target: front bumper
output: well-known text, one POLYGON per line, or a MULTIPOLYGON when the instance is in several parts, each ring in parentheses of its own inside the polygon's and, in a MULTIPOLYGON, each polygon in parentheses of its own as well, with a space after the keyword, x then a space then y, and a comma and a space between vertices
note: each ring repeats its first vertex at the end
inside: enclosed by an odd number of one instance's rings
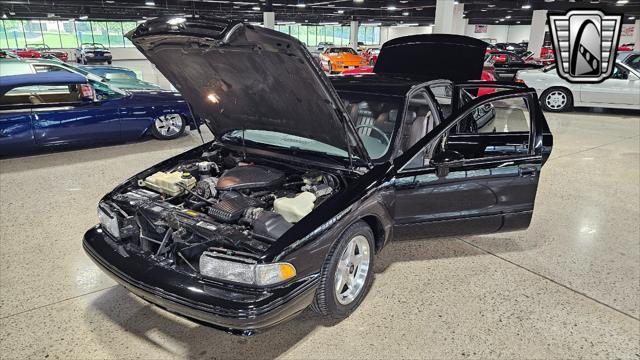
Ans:
POLYGON ((86 58, 87 62, 105 62, 113 60, 111 55, 106 56, 102 55, 96 56, 86 56, 85 54, 85 60, 86 58))
POLYGON ((202 321, 239 335, 250 335, 255 331, 273 326, 292 317, 305 309, 313 300, 318 283, 318 276, 313 276, 283 287, 263 290, 242 288, 209 281, 178 272, 163 266, 137 253, 128 251, 102 232, 101 227, 97 226, 86 232, 83 241, 83 246, 86 252, 97 265, 116 281, 133 293, 171 312, 202 321))

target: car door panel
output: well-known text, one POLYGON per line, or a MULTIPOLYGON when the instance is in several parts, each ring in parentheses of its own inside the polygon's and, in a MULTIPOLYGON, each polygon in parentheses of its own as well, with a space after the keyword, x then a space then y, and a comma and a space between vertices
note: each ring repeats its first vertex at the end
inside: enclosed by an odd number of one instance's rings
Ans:
POLYGON ((31 150, 35 147, 35 143, 32 128, 32 116, 30 107, 23 109, 10 109, 0 110, 0 155, 4 155, 21 151, 27 151, 31 150))
MULTIPOLYGON (((446 172, 436 165, 430 165, 421 169, 400 171, 395 181, 395 222, 394 234, 396 239, 413 239, 429 237, 488 233, 526 228, 530 222, 536 195, 539 175, 543 162, 544 149, 542 140, 542 130, 546 128, 543 117, 538 107, 534 90, 528 89, 526 95, 518 95, 529 99, 525 102, 534 108, 529 111, 534 122, 531 127, 531 133, 501 134, 490 133, 467 135, 451 135, 448 144, 453 148, 471 154, 480 154, 479 158, 462 159, 446 163, 446 172)), ((466 114, 453 115, 454 121, 448 124, 459 123, 473 111, 469 107, 466 114)), ((435 146, 433 135, 428 136, 416 146, 425 145, 427 141, 432 141, 427 147, 435 146)), ((486 98, 500 97, 499 93, 482 97, 486 98)), ((545 142, 550 149, 551 140, 545 142)), ((479 106, 484 105, 478 99, 479 106)))
POLYGON ((580 85, 580 99, 582 103, 589 103, 627 105, 640 105, 640 80, 622 79, 614 79, 610 78, 598 84, 586 84, 580 85))
POLYGON ((80 103, 63 105, 49 104, 34 107, 33 112, 34 134, 36 143, 41 146, 51 146, 73 144, 89 144, 98 142, 119 141, 120 137, 120 127, 118 111, 118 107, 108 102, 102 103, 80 103))

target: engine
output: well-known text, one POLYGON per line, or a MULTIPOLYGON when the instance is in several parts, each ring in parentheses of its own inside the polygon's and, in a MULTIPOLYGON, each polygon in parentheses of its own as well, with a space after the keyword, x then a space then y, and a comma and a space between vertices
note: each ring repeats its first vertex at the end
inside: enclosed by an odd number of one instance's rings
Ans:
POLYGON ((299 170, 279 164, 242 160, 230 153, 224 155, 218 151, 139 178, 135 183, 100 204, 119 217, 119 238, 130 247, 152 253, 159 261, 181 262, 188 266, 197 260, 202 253, 212 247, 222 247, 257 255, 265 251, 290 228, 341 187, 340 182, 336 175, 320 171, 299 170))

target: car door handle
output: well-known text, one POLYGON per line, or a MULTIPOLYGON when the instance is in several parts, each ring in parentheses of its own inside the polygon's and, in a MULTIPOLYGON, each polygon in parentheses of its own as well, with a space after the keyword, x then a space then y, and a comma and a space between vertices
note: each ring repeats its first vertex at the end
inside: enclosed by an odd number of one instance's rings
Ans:
POLYGON ((519 169, 520 176, 535 176, 537 172, 537 167, 535 166, 520 166, 519 169))

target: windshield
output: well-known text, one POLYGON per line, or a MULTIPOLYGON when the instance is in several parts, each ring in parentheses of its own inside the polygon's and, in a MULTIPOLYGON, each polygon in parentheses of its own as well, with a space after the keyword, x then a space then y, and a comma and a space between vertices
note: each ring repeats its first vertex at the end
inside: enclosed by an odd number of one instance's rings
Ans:
POLYGON ((289 150, 298 150, 314 152, 320 155, 328 155, 343 158, 348 158, 348 153, 342 149, 311 139, 289 134, 279 132, 263 130, 251 130, 235 130, 227 133, 222 136, 222 141, 232 141, 238 143, 251 143, 262 144, 289 150))
POLYGON ((388 157, 399 120, 399 115, 402 104, 401 98, 380 96, 376 95, 346 92, 340 92, 340 96, 344 100, 346 109, 369 156, 373 160, 379 160, 388 157))
POLYGON ((626 64, 635 70, 640 71, 640 54, 636 54, 628 57, 627 61, 626 59, 626 64))
POLYGON ((356 55, 358 55, 357 54, 354 49, 353 49, 349 47, 341 47, 339 48, 331 48, 327 51, 330 53, 350 53, 356 55))
POLYGON ((106 49, 104 46, 104 45, 97 43, 93 44, 83 44, 83 47, 88 50, 94 50, 99 49, 97 50, 102 50, 106 49))

